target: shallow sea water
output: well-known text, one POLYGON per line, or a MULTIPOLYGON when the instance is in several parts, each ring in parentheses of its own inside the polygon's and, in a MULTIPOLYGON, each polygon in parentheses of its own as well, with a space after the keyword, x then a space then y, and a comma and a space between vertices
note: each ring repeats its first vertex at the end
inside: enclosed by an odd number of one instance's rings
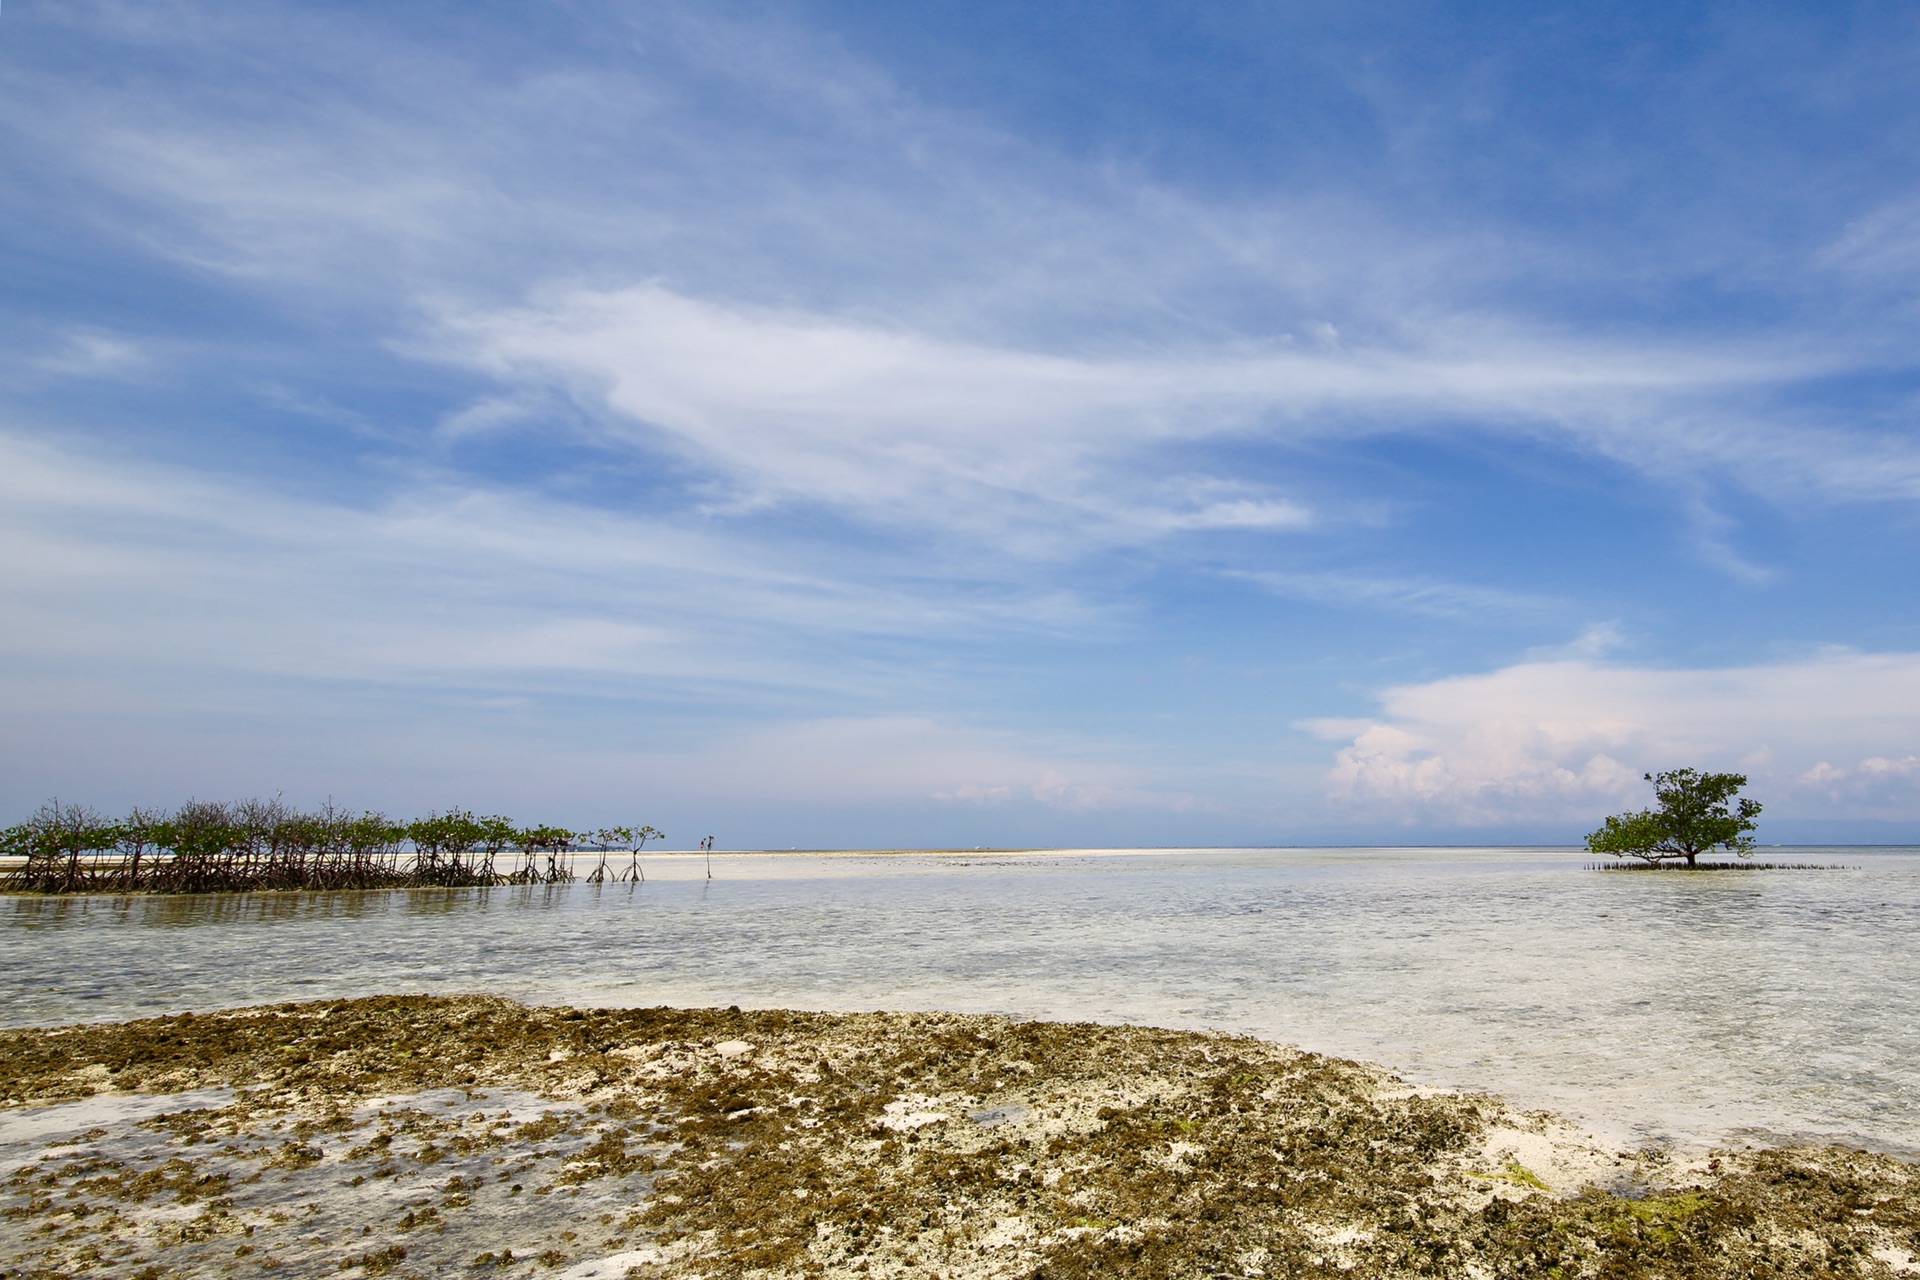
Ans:
POLYGON ((936 1009, 1231 1030, 1383 1063, 1418 1083, 1486 1089, 1570 1116, 1619 1141, 1692 1144, 1824 1137, 1920 1156, 1920 849, 1763 850, 1777 860, 1842 864, 1845 870, 1685 874, 1597 873, 1566 849, 1349 849, 931 855, 716 855, 710 881, 698 855, 648 855, 646 883, 476 890, 155 898, 0 899, 0 1022, 32 1026, 280 1000, 405 991, 496 993, 536 1002, 936 1009))

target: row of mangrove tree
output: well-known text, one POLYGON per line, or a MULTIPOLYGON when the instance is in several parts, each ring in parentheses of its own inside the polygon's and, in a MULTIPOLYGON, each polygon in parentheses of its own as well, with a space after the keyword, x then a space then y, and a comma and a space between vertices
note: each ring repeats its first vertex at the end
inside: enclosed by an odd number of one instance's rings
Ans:
POLYGON ((106 817, 85 806, 48 802, 23 823, 0 830, 0 853, 15 860, 0 878, 0 889, 40 893, 119 892, 193 893, 280 889, 351 889, 556 883, 574 880, 579 855, 599 853, 599 860, 583 878, 590 882, 645 879, 638 853, 662 833, 646 825, 578 831, 552 826, 518 826, 508 818, 452 809, 402 823, 375 812, 350 813, 331 804, 306 812, 275 798, 224 803, 192 801, 171 812, 137 808, 121 819, 106 817), (610 859, 615 852, 628 854, 625 867, 610 859))

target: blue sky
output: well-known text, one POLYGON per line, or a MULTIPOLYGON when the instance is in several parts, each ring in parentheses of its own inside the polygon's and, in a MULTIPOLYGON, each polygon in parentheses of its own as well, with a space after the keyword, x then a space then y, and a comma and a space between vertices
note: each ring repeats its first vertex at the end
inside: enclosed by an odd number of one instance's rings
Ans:
POLYGON ((1920 16, 1908 6, 1336 3, 246 4, 13 0, 0 15, 0 803, 19 813, 52 794, 109 806, 264 792, 416 812, 450 803, 558 822, 652 821, 682 846, 711 831, 727 846, 1257 843, 1572 839, 1644 792, 1641 772, 1687 763, 1749 772, 1772 839, 1920 839, 1920 459, 1914 426, 1920 329, 1920 16))

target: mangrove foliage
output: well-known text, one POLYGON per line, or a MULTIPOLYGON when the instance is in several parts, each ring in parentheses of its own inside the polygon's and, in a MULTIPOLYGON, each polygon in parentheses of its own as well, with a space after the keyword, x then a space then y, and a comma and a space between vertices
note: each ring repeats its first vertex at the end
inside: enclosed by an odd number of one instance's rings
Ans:
POLYGON ((575 879, 581 854, 600 856, 584 878, 590 882, 644 879, 638 853, 662 833, 647 825, 580 831, 545 825, 521 827, 508 818, 452 809, 403 823, 376 812, 355 813, 329 805, 305 812, 275 797, 230 803, 192 801, 171 812, 137 808, 122 818, 108 818, 84 806, 49 802, 22 823, 0 831, 0 856, 12 861, 0 879, 0 890, 51 894, 97 892, 203 893, 279 889, 355 889, 561 883, 575 879), (615 851, 628 854, 626 867, 608 861, 615 851))
POLYGON ((1746 856, 1755 845, 1751 835, 1762 806, 1752 799, 1735 797, 1748 781, 1745 775, 1734 773, 1704 773, 1687 767, 1643 776, 1654 786, 1656 804, 1653 808, 1607 817, 1602 827, 1587 836, 1587 848, 1593 853, 1637 860, 1650 866, 1683 859, 1687 867, 1697 867, 1700 854, 1719 847, 1746 856))

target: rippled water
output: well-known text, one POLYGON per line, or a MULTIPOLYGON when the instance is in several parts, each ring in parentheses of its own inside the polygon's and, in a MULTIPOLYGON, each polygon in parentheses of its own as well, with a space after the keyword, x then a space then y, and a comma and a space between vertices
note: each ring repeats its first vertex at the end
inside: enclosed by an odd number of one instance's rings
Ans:
POLYGON ((535 1001, 859 1008, 935 1008, 1230 1029, 1387 1064, 1415 1081, 1493 1089, 1525 1105, 1550 1107, 1620 1138, 1713 1141, 1826 1135, 1916 1155, 1920 1142, 1920 850, 1798 849, 1775 855, 1852 869, 1686 875, 1595 873, 1569 850, 1394 850, 1376 849, 1002 855, 717 856, 710 882, 697 856, 650 856, 645 885, 192 898, 0 899, 0 1019, 17 1026, 284 999, 394 991, 493 992, 535 1001))

